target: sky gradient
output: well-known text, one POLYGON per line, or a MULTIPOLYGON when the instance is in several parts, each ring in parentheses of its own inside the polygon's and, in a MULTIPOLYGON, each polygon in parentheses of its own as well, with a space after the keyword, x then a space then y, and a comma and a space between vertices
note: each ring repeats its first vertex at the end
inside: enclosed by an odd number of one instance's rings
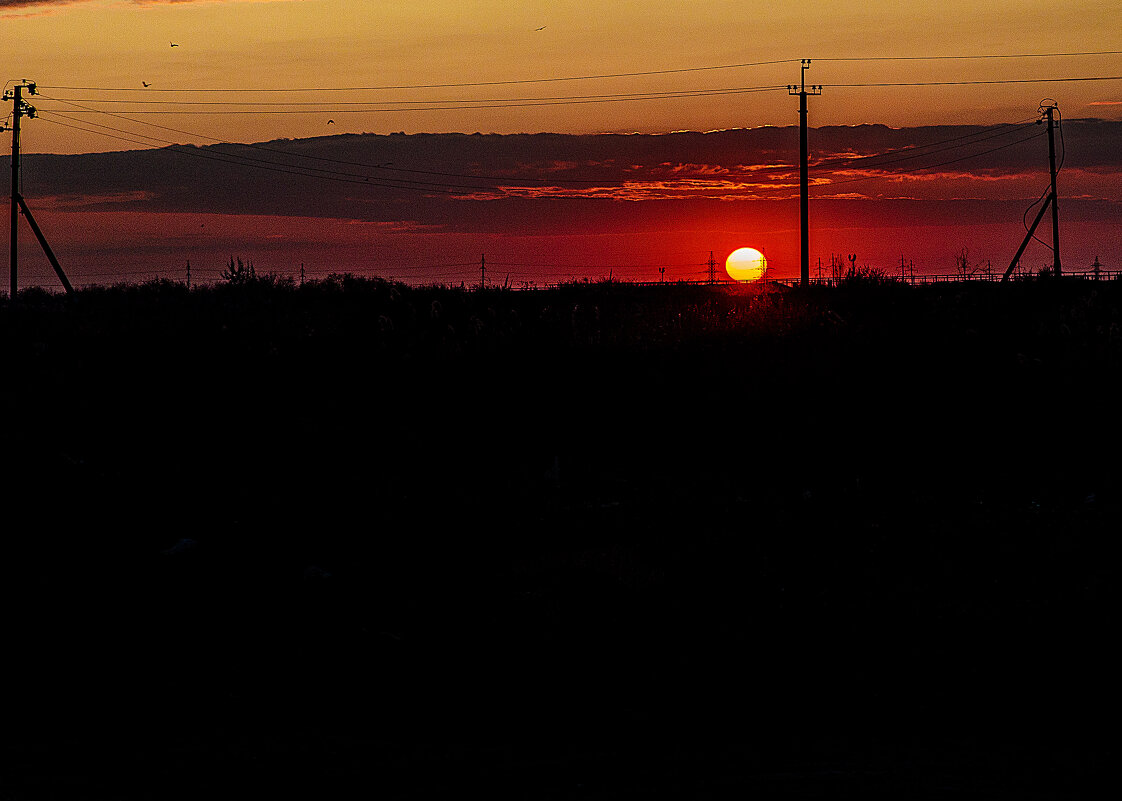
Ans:
MULTIPOLYGON (((114 111, 161 111, 144 119, 186 130, 176 141, 252 141, 323 134, 334 117, 332 132, 655 132, 793 124, 798 106, 783 88, 800 80, 799 58, 813 59, 806 80, 827 88, 812 104, 811 125, 880 123, 892 126, 1003 122, 1019 119, 1045 96, 1055 97, 1069 116, 1122 117, 1122 105, 1091 105, 1122 103, 1122 81, 856 88, 845 84, 1005 80, 1122 75, 1122 55, 1051 58, 845 61, 836 59, 939 57, 1122 50, 1122 5, 1106 0, 1058 4, 1036 0, 982 4, 960 0, 905 2, 823 2, 787 8, 770 2, 714 0, 621 0, 611 3, 414 0, 69 0, 60 3, 1 0, 3 80, 36 80, 45 94, 114 111), (541 98, 756 89, 778 89, 696 97, 575 102, 541 98), (290 105, 259 107, 252 115, 230 107, 141 106, 121 100, 279 102, 290 105), (512 108, 461 108, 478 101, 535 102, 512 108), (343 104, 398 101, 386 110, 360 112, 343 104), (328 103, 293 115, 292 103, 328 103), (450 87, 450 84, 526 81, 526 83, 450 87), (560 78, 623 74, 627 77, 564 80, 560 78), (443 110, 410 110, 421 102, 443 110)), ((82 152, 115 148, 111 138, 43 124, 27 134, 26 149, 41 152, 82 152)), ((43 99, 40 107, 80 110, 43 99)))
MULTIPOLYGON (((1118 126, 1122 113, 1122 7, 1116 2, 829 2, 786 8, 763 2, 497 2, 367 2, 363 0, 0 0, 0 57, 7 81, 34 80, 39 118, 23 122, 24 192, 58 255, 78 277, 179 275, 190 257, 199 276, 215 275, 228 255, 254 257, 259 267, 293 275, 301 263, 319 270, 381 270, 408 279, 478 280, 483 253, 516 281, 605 274, 647 278, 699 275, 711 249, 718 261, 738 246, 763 248, 776 275, 797 275, 797 102, 786 87, 801 80, 800 58, 812 59, 805 80, 824 89, 809 101, 813 161, 811 267, 846 253, 885 270, 911 259, 919 272, 950 272, 963 248, 980 269, 1008 259, 1024 235, 1023 216, 1048 183, 1044 129, 1031 127, 1043 99, 1055 99, 1064 120, 1065 163, 1060 188, 1066 262, 1083 269, 1098 255, 1109 267, 1120 267, 1118 126), (111 162, 54 160, 45 155, 107 153, 142 150, 111 162), (222 143, 266 143, 266 149, 237 151, 222 143), (566 134, 567 140, 516 135, 541 133, 566 134), (844 162, 880 154, 888 162, 844 162)), ((28 280, 54 280, 29 232, 23 233, 28 280)), ((1034 265, 1051 257, 1031 246, 1025 260, 1034 265)))

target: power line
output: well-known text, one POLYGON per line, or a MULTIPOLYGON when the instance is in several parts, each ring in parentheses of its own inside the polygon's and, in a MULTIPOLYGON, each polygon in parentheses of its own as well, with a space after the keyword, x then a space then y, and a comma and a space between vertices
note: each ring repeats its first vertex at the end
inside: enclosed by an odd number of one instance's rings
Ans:
POLYGON ((92 91, 111 89, 115 91, 175 92, 205 91, 210 92, 310 92, 335 91, 370 91, 497 86, 624 78, 724 70, 792 63, 800 59, 781 59, 764 61, 616 73, 592 74, 559 77, 463 82, 449 82, 425 84, 409 84, 345 87, 263 88, 256 89, 238 88, 211 88, 200 90, 176 88, 162 89, 122 87, 45 86, 41 88, 92 91))
MULTIPOLYGON (((566 179, 554 177, 546 179, 472 174, 394 167, 388 165, 343 160, 274 148, 258 144, 232 143, 199 133, 141 120, 135 120, 123 115, 92 108, 72 101, 55 99, 83 110, 138 124, 204 139, 217 143, 281 154, 290 157, 391 172, 400 172, 506 183, 514 182, 544 184, 601 184, 613 179, 566 179)), ((870 166, 921 157, 923 151, 939 145, 970 139, 989 139, 1006 133, 1000 130, 990 135, 984 130, 916 146, 912 146, 865 156, 831 160, 815 163, 816 169, 842 168, 865 162, 870 166), (899 158, 887 158, 894 154, 899 154, 899 158)), ((759 170, 738 177, 758 178, 790 171, 790 165, 759 170)), ((123 133, 145 137, 164 144, 176 144, 168 140, 91 123, 87 123, 123 133)), ((1034 118, 1004 125, 999 128, 1012 128, 1036 122, 1034 118)))
MULTIPOLYGON (((53 119, 59 112, 47 112, 39 118, 49 123, 151 147, 156 141, 169 146, 163 149, 177 154, 210 159, 239 166, 254 167, 280 173, 395 189, 405 189, 461 195, 464 191, 501 191, 502 186, 453 183, 367 176, 358 173, 299 166, 245 156, 194 149, 182 149, 181 145, 155 137, 84 121, 83 125, 91 125, 128 136, 121 136, 88 129, 53 119), (136 140, 133 136, 151 140, 147 142, 136 140)), ((816 164, 815 168, 837 171, 865 168, 882 168, 886 165, 962 148, 1022 130, 1033 126, 1016 124, 997 132, 977 132, 913 148, 907 148, 888 152, 896 158, 885 158, 883 154, 816 164), (930 148, 955 141, 960 143, 949 147, 930 148)), ((1000 146, 959 158, 892 172, 900 174, 931 169, 1011 147, 1040 135, 1035 132, 1031 136, 1000 146)), ((478 176, 418 170, 414 172, 485 181, 492 180, 500 182, 539 180, 548 182, 549 179, 521 179, 513 177, 478 176)), ((581 183, 605 184, 614 183, 625 186, 629 183, 627 178, 619 179, 583 179, 581 183)), ((885 176, 870 176, 832 181, 831 185, 891 177, 885 176)), ((751 177, 767 177, 792 170, 792 166, 757 173, 751 177)), ((268 151, 288 155, 302 155, 270 148, 262 148, 268 151)), ((375 168, 380 165, 350 164, 375 168)))
POLYGON ((437 103, 504 103, 577 100, 642 99, 664 99, 679 96, 689 97, 716 94, 771 90, 778 87, 774 85, 748 87, 730 87, 707 89, 672 90, 591 95, 569 95, 503 98, 475 98, 414 100, 396 99, 376 100, 288 101, 193 100, 155 100, 111 99, 95 97, 75 98, 41 96, 46 98, 62 102, 68 101, 109 104, 186 106, 195 105, 254 106, 279 106, 322 107, 386 105, 415 105, 437 103))
POLYGON ((1037 53, 941 55, 931 56, 883 56, 849 57, 834 57, 818 58, 813 60, 824 62, 862 62, 885 61, 928 61, 951 60, 979 60, 1041 58, 1116 55, 1122 55, 1122 51, 1116 50, 1092 51, 1037 53))
MULTIPOLYGON (((391 178, 376 178, 306 167, 298 167, 292 168, 263 160, 244 157, 221 158, 221 155, 200 150, 187 150, 174 143, 164 148, 160 148, 157 152, 169 152, 192 157, 203 158, 244 167, 252 167, 278 173, 331 180, 344 183, 356 184, 393 189, 399 189, 457 195, 463 194, 463 191, 454 191, 451 184, 442 184, 391 178)), ((92 133, 101 133, 96 131, 90 131, 46 117, 40 117, 47 122, 92 133)), ((476 191, 490 188, 485 186, 462 186, 461 189, 468 189, 476 191)), ((124 137, 112 136, 118 140, 124 137)))
MULTIPOLYGON (((542 78, 510 79, 487 81, 453 82, 340 87, 232 88, 209 88, 201 89, 46 85, 39 88, 89 91, 157 92, 166 93, 193 92, 258 92, 265 93, 377 91, 446 88, 464 88, 490 86, 514 85, 625 78, 725 70, 799 63, 799 57, 762 61, 612 73, 591 74, 542 78)), ((813 60, 825 62, 920 61, 1021 59, 1121 55, 1120 50, 1032 53, 852 57, 821 57, 813 60)))
POLYGON ((1000 126, 1007 129, 990 132, 985 130, 919 146, 891 150, 883 153, 843 160, 819 162, 812 165, 817 169, 829 169, 838 171, 866 167, 877 167, 924 157, 937 153, 957 149, 1004 136, 1035 126, 1035 121, 1027 122, 1023 121, 1000 126), (948 147, 938 147, 951 142, 960 142, 948 147), (961 141, 968 139, 972 141, 961 141))
POLYGON ((1082 76, 1051 78, 1010 79, 968 80, 962 81, 887 82, 825 84, 831 88, 864 88, 897 87, 950 86, 983 85, 1000 85, 1042 83, 1111 81, 1122 80, 1122 74, 1111 76, 1082 76))
MULTIPOLYGON (((670 91, 664 92, 609 96, 591 96, 587 99, 516 101, 518 102, 464 100, 447 105, 388 108, 339 108, 338 104, 314 108, 290 108, 204 109, 130 109, 129 114, 219 115, 256 114, 280 115, 285 114, 334 114, 397 113, 405 112, 478 110, 590 104, 697 98, 769 92, 785 90, 785 86, 769 85, 723 89, 670 91)), ((44 96, 44 99, 65 102, 63 98, 44 96)), ((105 101, 89 100, 85 102, 109 102, 105 101)), ((99 109, 86 113, 100 113, 99 109)), ((292 106, 292 103, 274 105, 292 106)))
MULTIPOLYGON (((132 120, 122 115, 101 112, 108 116, 142 125, 146 125, 198 138, 208 139, 216 144, 246 148, 285 155, 291 157, 385 171, 491 181, 498 183, 519 182, 591 184, 602 184, 608 179, 566 179, 558 178, 542 179, 460 173, 393 167, 388 165, 337 159, 275 148, 257 144, 229 142, 206 135, 147 122, 142 120, 132 120)), ((77 122, 148 139, 163 145, 181 146, 180 144, 148 135, 102 125, 84 120, 70 120, 77 122)), ((150 142, 144 142, 94 131, 86 131, 92 133, 154 147, 150 142)), ((74 112, 64 111, 48 111, 44 113, 64 116, 74 112)), ((68 125, 77 130, 87 130, 73 125, 68 125)), ((66 124, 51 120, 61 125, 66 124)))
POLYGON ((1013 147, 1043 135, 1043 132, 1035 132, 1029 136, 1012 142, 979 152, 966 155, 961 157, 932 164, 924 165, 902 170, 898 170, 886 175, 868 176, 830 181, 829 186, 871 180, 880 180, 890 178, 895 174, 904 174, 918 172, 956 163, 980 156, 989 154, 1013 147))
MULTIPOLYGON (((461 111, 643 101, 698 98, 782 91, 787 85, 763 85, 758 86, 604 95, 544 97, 506 100, 497 99, 450 101, 344 101, 332 103, 292 102, 285 103, 240 101, 135 101, 84 98, 82 102, 95 103, 149 104, 176 106, 175 110, 159 109, 130 109, 129 114, 198 115, 216 116, 254 114, 259 115, 330 114, 375 114, 432 111, 461 111), (213 109, 181 108, 196 105, 234 105, 242 108, 213 109), (398 107, 386 108, 371 106, 396 104, 398 107), (339 107, 347 104, 364 107, 339 107), (444 105, 421 105, 426 103, 440 103, 444 105)), ((996 79, 940 81, 844 83, 823 84, 831 88, 875 88, 1030 84, 1041 83, 1102 82, 1122 80, 1122 75, 1097 75, 1016 79, 996 79)), ((72 99, 42 95, 43 99, 72 103, 72 99)), ((86 113, 101 113, 101 109, 93 109, 86 113)))

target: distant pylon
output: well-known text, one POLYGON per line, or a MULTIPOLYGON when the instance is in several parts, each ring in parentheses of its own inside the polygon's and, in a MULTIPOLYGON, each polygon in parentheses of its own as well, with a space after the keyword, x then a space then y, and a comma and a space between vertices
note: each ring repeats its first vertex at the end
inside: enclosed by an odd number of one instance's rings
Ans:
POLYGON ((716 262, 714 256, 714 252, 710 251, 709 259, 707 263, 708 267, 708 283, 712 284, 716 282, 716 262))

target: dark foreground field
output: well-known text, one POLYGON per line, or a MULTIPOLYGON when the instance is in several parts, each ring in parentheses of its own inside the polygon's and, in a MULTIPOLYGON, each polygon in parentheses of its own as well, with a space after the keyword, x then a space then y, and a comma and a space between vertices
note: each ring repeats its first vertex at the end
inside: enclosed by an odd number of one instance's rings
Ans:
POLYGON ((709 798, 1018 799, 1086 797, 1118 768, 1119 413, 1116 385, 1122 358, 1122 284, 1052 281, 915 288, 867 283, 813 291, 592 285, 537 292, 426 290, 341 278, 297 288, 267 280, 190 291, 169 283, 0 301, 0 380, 4 650, 0 799, 365 798, 709 798))

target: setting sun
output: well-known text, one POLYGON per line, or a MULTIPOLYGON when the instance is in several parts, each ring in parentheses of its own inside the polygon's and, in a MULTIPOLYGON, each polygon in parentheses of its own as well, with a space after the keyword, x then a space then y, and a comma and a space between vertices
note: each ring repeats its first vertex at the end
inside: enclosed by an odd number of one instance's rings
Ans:
POLYGON ((745 247, 733 251, 726 260, 726 271, 732 279, 739 281, 756 281, 763 277, 767 268, 767 261, 765 256, 757 249, 745 247))

